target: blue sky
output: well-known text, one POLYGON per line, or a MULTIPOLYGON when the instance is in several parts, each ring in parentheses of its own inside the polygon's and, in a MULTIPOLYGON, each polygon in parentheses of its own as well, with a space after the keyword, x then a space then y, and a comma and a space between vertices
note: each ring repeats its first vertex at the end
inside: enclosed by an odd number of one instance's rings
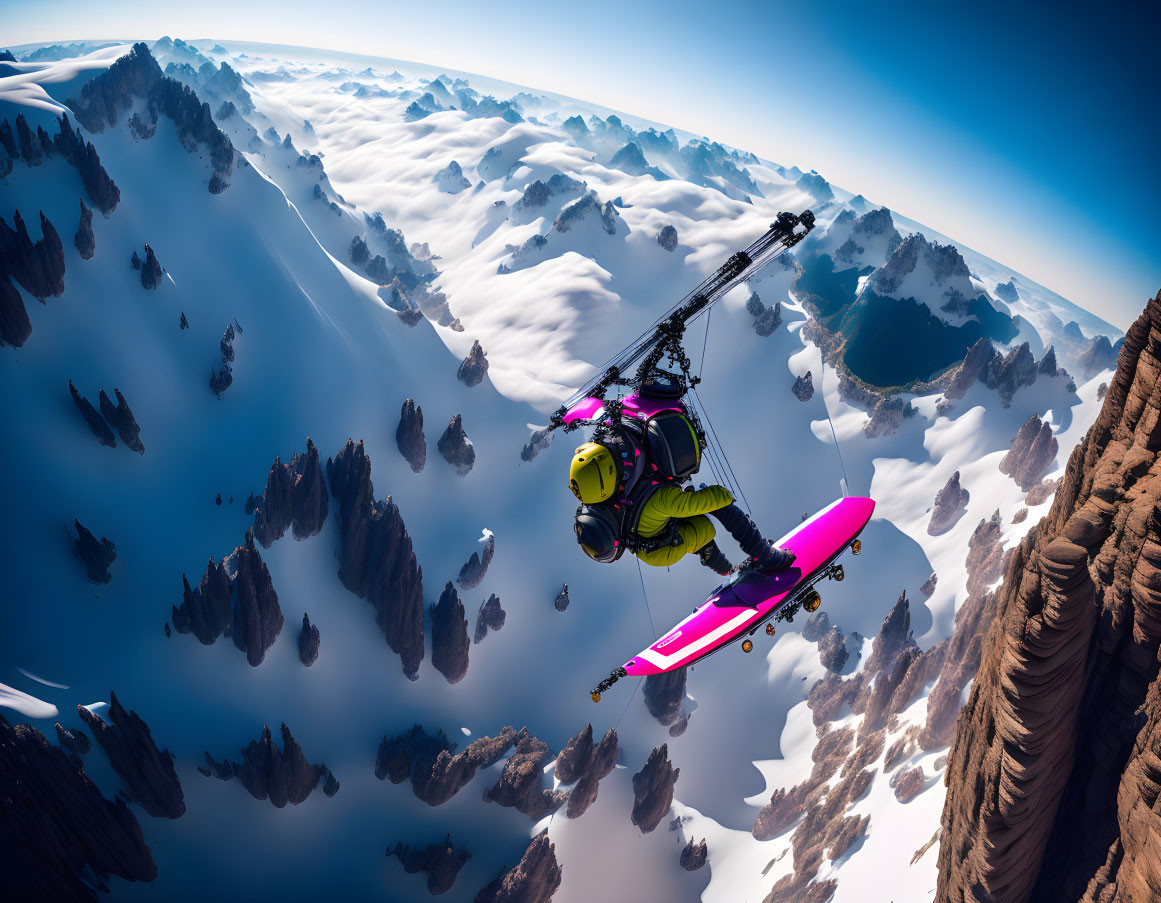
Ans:
POLYGON ((357 0, 199 1, 178 9, 140 0, 95 5, 90 0, 2 0, 5 38, 13 44, 61 39, 171 36, 279 42, 373 54, 469 71, 570 95, 722 140, 780 162, 816 169, 833 182, 882 203, 1016 269, 1124 328, 1161 286, 1161 175, 1156 164, 1161 108, 1150 60, 1161 19, 1155 4, 995 3, 744 2, 592 0, 582 6, 498 0, 428 4, 357 0))

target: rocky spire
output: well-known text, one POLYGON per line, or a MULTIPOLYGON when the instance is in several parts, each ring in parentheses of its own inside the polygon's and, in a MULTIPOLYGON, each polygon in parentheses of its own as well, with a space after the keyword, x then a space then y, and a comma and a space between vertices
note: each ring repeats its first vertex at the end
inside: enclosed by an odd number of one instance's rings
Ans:
POLYGON ((446 461, 455 467, 458 476, 466 476, 471 470, 475 461, 475 451, 462 426, 462 415, 457 413, 451 420, 448 427, 437 442, 437 448, 446 461))
POLYGON ((89 401, 80 395, 70 379, 69 384, 70 393, 75 405, 82 415, 94 436, 104 445, 110 447, 115 447, 116 441, 113 433, 109 426, 89 401))
POLYGON ((146 243, 144 247, 146 255, 145 259, 141 266, 141 281, 143 288, 152 290, 157 288, 160 284, 164 271, 150 245, 146 243))
POLYGON ((459 753, 454 753, 455 747, 441 730, 434 736, 427 734, 420 725, 415 725, 409 732, 390 738, 384 737, 380 745, 375 766, 375 775, 381 780, 389 778, 394 785, 410 779, 415 797, 430 805, 437 806, 448 801, 483 768, 491 767, 505 755, 517 739, 517 732, 511 727, 504 727, 496 737, 482 737, 472 742, 459 753))
POLYGON ((456 582, 463 589, 473 589, 481 583, 485 576, 495 551, 495 537, 491 530, 484 529, 481 541, 485 543, 483 553, 473 552, 468 561, 462 566, 456 582))
POLYGON ((9 227, 4 219, 0 217, 0 277, 12 277, 31 295, 42 300, 50 295, 58 296, 63 292, 65 265, 62 243, 56 230, 41 211, 40 218, 42 237, 33 244, 20 213, 16 211, 13 216, 14 229, 9 227))
POLYGON ((408 462, 414 473, 421 473, 426 463, 427 451, 423 428, 423 419, 422 408, 416 405, 413 399, 408 398, 403 403, 399 422, 396 433, 397 446, 401 454, 408 462))
POLYGON ((937 902, 984 896, 997 900, 1072 899, 1105 903, 1156 898, 1161 882, 1152 845, 1161 825, 1155 806, 1161 745, 1161 627, 1153 600, 1161 595, 1161 577, 1155 564, 1161 533, 1156 516, 1156 465, 1160 449, 1161 295, 1157 295, 1126 334, 1117 369, 1098 419, 1072 454, 1049 513, 1020 543, 995 598, 995 613, 983 639, 982 663, 960 717, 947 769, 948 788, 942 821, 937 902))
POLYGON ((292 526, 295 539, 301 540, 317 534, 325 523, 328 510, 328 497, 319 454, 311 439, 307 437, 307 453, 294 455, 288 464, 283 465, 277 456, 271 467, 265 489, 254 510, 254 536, 264 548, 268 548, 292 526))
POLYGON ((412 848, 399 843, 392 849, 387 850, 387 857, 395 856, 399 859, 405 871, 410 874, 421 872, 427 873, 427 889, 431 895, 440 895, 451 889, 460 870, 471 857, 470 853, 461 849, 457 850, 451 840, 449 834, 441 844, 431 844, 421 850, 412 848))
POLYGON ((543 785, 543 765, 552 756, 548 746, 543 740, 522 733, 517 742, 516 751, 507 759, 496 783, 485 791, 484 799, 502 806, 514 808, 529 817, 535 822, 555 811, 563 804, 567 796, 563 791, 547 789, 543 785))
POLYGON ((0 274, 0 343, 20 347, 27 340, 31 333, 31 324, 19 291, 6 274, 0 274))
POLYGON ((236 549, 231 558, 235 575, 233 582, 235 603, 232 620, 231 635, 235 646, 246 654, 250 666, 257 667, 263 660, 266 653, 276 640, 284 623, 283 617, 268 569, 254 545, 252 533, 248 532, 245 543, 236 549))
POLYGON ((99 392, 99 403, 101 412, 106 421, 117 430, 122 440, 127 447, 143 456, 145 449, 139 437, 140 429, 128 404, 119 390, 115 389, 115 395, 117 399, 117 406, 113 405, 103 389, 99 392))
POLYGON ((668 758, 667 743, 653 750, 642 769, 633 776, 634 803, 631 815, 631 822, 640 828, 642 833, 649 833, 654 830, 669 811, 672 802, 674 786, 679 775, 679 769, 674 768, 668 758))
POLYGON ((562 869, 555 858, 555 850, 546 830, 535 837, 528 846, 519 862, 515 867, 499 876, 476 895, 475 903, 549 903, 561 883, 562 869))
POLYGON ((506 614, 502 607, 499 598, 493 593, 482 603, 477 616, 474 630, 473 643, 478 644, 486 637, 489 631, 495 632, 500 630, 504 625, 506 620, 506 614))
POLYGON ((1040 481, 1050 468, 1058 453, 1058 443, 1048 422, 1041 422, 1039 415, 1033 415, 1019 430, 1008 452, 999 464, 1000 471, 1011 476, 1021 488, 1027 492, 1040 481))
POLYGON ((116 558, 115 545, 104 536, 99 540, 77 520, 73 521, 78 536, 73 542, 73 553, 86 568, 88 578, 92 583, 107 584, 111 579, 108 568, 116 558))
POLYGON ((596 799, 600 780, 612 771, 618 759, 620 750, 615 729, 610 728, 599 743, 594 745, 591 722, 580 734, 570 740, 557 756, 554 775, 561 784, 572 784, 567 803, 566 814, 569 818, 579 818, 596 799))
POLYGON ((469 387, 473 387, 481 383, 489 368, 487 357, 477 339, 473 344, 468 356, 462 361, 458 370, 457 377, 460 381, 469 387))
POLYGON ((467 672, 470 645, 467 630, 467 622, 463 605, 450 580, 446 585, 436 605, 431 608, 432 626, 432 665, 452 684, 458 683, 467 672))
POLYGON ((300 662, 309 668, 317 659, 320 647, 320 633, 318 627, 310 622, 308 615, 304 613, 298 642, 300 662))
POLYGON ((970 493, 960 485, 960 473, 956 470, 941 490, 936 495, 927 530, 929 535, 937 536, 947 532, 957 523, 966 511, 967 504, 970 499, 970 493))
POLYGON ((80 218, 78 228, 74 237, 74 244, 83 259, 87 260, 92 258, 95 251, 95 239, 92 227, 92 211, 86 207, 82 199, 80 203, 80 218))
POLYGON ((337 783, 325 765, 311 765, 284 722, 281 726, 282 749, 274 742, 269 728, 264 725, 259 740, 251 742, 241 750, 241 761, 231 764, 232 773, 256 800, 269 800, 277 809, 289 804, 297 805, 305 801, 324 778, 334 782, 333 787, 337 792, 337 783))

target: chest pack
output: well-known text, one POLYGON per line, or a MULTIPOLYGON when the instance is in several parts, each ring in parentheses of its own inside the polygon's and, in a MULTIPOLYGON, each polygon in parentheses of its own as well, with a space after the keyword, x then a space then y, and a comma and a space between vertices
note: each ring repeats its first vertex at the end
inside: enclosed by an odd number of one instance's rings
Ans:
POLYGON ((654 492, 665 485, 684 482, 696 472, 700 465, 701 444, 693 424, 679 410, 660 411, 645 421, 629 418, 599 429, 593 440, 609 448, 618 464, 618 488, 613 497, 596 505, 581 504, 577 510, 573 528, 578 542, 589 557, 603 563, 615 562, 626 552, 649 552, 681 543, 681 538, 672 519, 658 535, 645 538, 639 536, 637 529, 642 509, 654 492))

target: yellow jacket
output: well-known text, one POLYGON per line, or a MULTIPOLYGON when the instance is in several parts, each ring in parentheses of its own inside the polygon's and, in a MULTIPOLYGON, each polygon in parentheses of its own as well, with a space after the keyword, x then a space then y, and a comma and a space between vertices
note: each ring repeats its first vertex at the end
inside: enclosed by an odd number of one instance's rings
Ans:
POLYGON ((638 557, 647 564, 664 567, 674 564, 686 554, 697 552, 715 538, 715 527, 705 514, 722 508, 734 502, 733 496, 723 487, 715 485, 687 493, 676 485, 670 484, 657 489, 642 508, 637 528, 638 535, 644 538, 654 537, 663 531, 671 519, 678 519, 677 529, 682 541, 680 545, 663 547, 652 552, 638 552, 638 557))

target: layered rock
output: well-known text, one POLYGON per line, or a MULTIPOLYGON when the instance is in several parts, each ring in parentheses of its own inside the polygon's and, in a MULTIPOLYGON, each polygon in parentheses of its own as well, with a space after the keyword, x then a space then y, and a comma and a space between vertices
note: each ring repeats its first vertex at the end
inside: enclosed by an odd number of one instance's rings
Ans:
POLYGON ((1058 452, 1058 443, 1048 422, 1041 422, 1039 415, 1033 415, 1019 430, 1008 452, 999 464, 1000 471, 1012 477, 1021 488, 1027 492, 1033 488, 1051 468, 1058 452))
POLYGON ((1161 642, 1161 580, 1155 563, 1161 559, 1161 532, 1156 517, 1160 403, 1161 293, 1127 332, 1101 413, 1071 457, 1049 513, 1020 543, 995 598, 995 614, 985 636, 980 670, 961 714, 949 760, 936 900, 955 901, 987 895, 994 900, 1082 900, 1103 903, 1155 899, 1161 891, 1156 845, 1161 825, 1155 802, 1161 782, 1161 692, 1158 653, 1161 642))
POLYGON ((55 228, 41 211, 40 218, 42 237, 33 244, 21 214, 17 210, 13 215, 14 228, 9 227, 4 219, 0 217, 0 278, 12 278, 32 296, 42 300, 49 296, 59 296, 64 290, 65 263, 62 243, 55 228))
POLYGON ((277 457, 272 465, 264 491, 254 510, 254 536, 264 547, 269 548, 274 541, 282 537, 288 528, 293 528, 294 539, 301 540, 318 534, 325 523, 328 510, 328 496, 318 450, 308 436, 306 454, 294 454, 289 464, 283 465, 277 457))
POLYGON ((474 552, 467 562, 462 566, 456 581, 459 586, 464 589, 472 589, 479 585, 483 580, 494 554, 495 548, 495 538, 492 531, 485 529, 480 541, 484 543, 484 549, 482 554, 474 552))
POLYGON ((456 747, 441 730, 433 737, 419 725, 415 725, 410 731, 392 738, 384 737, 378 751, 374 772, 379 780, 390 779, 394 785, 410 779, 415 797, 430 805, 437 806, 447 802, 483 768, 488 768, 500 760, 517 740, 518 732, 510 727, 504 727, 497 737, 482 737, 472 742, 459 753, 454 752, 456 747))
POLYGON ((422 408, 416 405, 413 399, 408 398, 403 403, 399 422, 396 433, 396 443, 401 454, 408 462, 413 472, 420 473, 426 464, 427 450, 423 429, 423 421, 422 408))
POLYGON ((679 775, 679 769, 673 767, 668 758, 667 743, 653 750, 642 769, 633 776, 634 805, 631 814, 631 820, 644 834, 653 831, 669 811, 672 803, 674 786, 679 775))
POLYGON ((555 858, 555 850, 546 830, 537 835, 527 847, 520 861, 515 867, 499 876, 479 892, 473 903, 549 903, 561 883, 562 869, 555 858))
POLYGON ((511 807, 537 821, 558 809, 565 801, 567 794, 562 791, 546 789, 543 785, 543 765, 551 756, 548 745, 535 737, 522 733, 517 740, 516 750, 506 761, 497 782, 485 791, 483 800, 507 807, 511 807))
POLYGON ((92 901, 111 875, 130 881, 154 881, 158 872, 136 819, 124 799, 106 800, 77 760, 49 743, 41 732, 28 725, 12 725, 0 714, 0 799, 4 800, 2 861, 5 899, 16 900, 92 901))
POLYGON ((475 461, 475 451, 462 426, 462 415, 457 413, 451 420, 448 427, 441 436, 437 443, 437 448, 446 461, 456 468, 457 474, 462 477, 470 473, 475 461))
POLYGON ((791 391, 798 400, 805 403, 813 398, 814 390, 811 371, 807 371, 804 375, 797 376, 792 386, 791 391))
POLYGON ((413 874, 423 872, 427 874, 427 890, 433 895, 440 895, 451 889, 460 870, 471 857, 469 851, 457 850, 448 835, 442 843, 429 845, 421 850, 412 848, 399 843, 392 849, 387 850, 387 857, 397 856, 407 874, 413 874))
POLYGON ((115 388, 115 394, 118 405, 114 406, 102 388, 99 394, 99 404, 101 413, 107 422, 116 429, 124 444, 130 449, 140 454, 144 454, 144 446, 139 437, 140 429, 128 404, 120 391, 115 388))
POLYGON ((499 631, 504 625, 506 621, 506 614, 502 607, 499 598, 493 593, 482 603, 478 612, 473 635, 473 643, 479 644, 487 635, 489 631, 494 632, 499 631))
POLYGON ((611 728, 598 743, 594 745, 591 722, 580 734, 570 740, 557 756, 554 773, 560 784, 572 784, 568 797, 566 809, 566 816, 574 819, 581 816, 597 798, 600 780, 612 771, 616 764, 620 752, 616 730, 611 728))
POLYGON ((338 784, 325 765, 311 765, 285 723, 281 727, 282 749, 273 740, 270 729, 264 725, 260 738, 241 749, 241 761, 230 764, 231 772, 255 799, 268 800, 277 808, 284 808, 288 803, 298 805, 306 800, 323 779, 332 782, 333 789, 327 796, 333 796, 338 784))
POLYGON ((77 520, 73 521, 78 536, 72 542, 73 553, 85 567, 88 579, 95 584, 108 584, 112 578, 107 569, 116 558, 115 545, 104 536, 99 540, 77 520))
POLYGON ((304 613, 298 641, 299 655, 301 663, 309 668, 317 659, 319 652, 321 639, 318 627, 310 622, 308 614, 304 613))
POLYGON ((145 721, 133 711, 125 712, 115 693, 111 693, 108 711, 109 723, 83 706, 77 706, 77 712, 98 744, 104 749, 113 768, 124 783, 128 796, 153 817, 179 818, 185 811, 184 794, 173 765, 173 757, 168 750, 159 750, 145 721))
POLYGON ((80 200, 80 218, 78 228, 74 237, 74 244, 82 259, 88 260, 93 257, 95 250, 95 238, 92 227, 92 211, 80 200))
POLYGON ((345 587, 368 601, 376 611, 376 620, 390 648, 400 655, 404 672, 410 679, 415 679, 424 654, 424 615, 422 573, 414 554, 411 541, 398 509, 389 498, 376 502, 370 475, 371 465, 361 441, 357 446, 350 439, 342 451, 327 463, 327 472, 333 494, 339 505, 341 547, 339 577, 345 587))
POLYGON ((966 507, 970 498, 970 493, 960 485, 960 473, 956 470, 941 490, 936 495, 932 512, 927 529, 928 534, 934 536, 942 535, 954 527, 966 512, 966 507))
POLYGON ((452 684, 458 683, 467 672, 470 646, 464 607, 450 580, 446 585, 436 605, 432 606, 432 665, 452 684))
POLYGON ((468 356, 461 362, 456 377, 467 386, 473 387, 482 382, 488 370, 489 364, 485 353, 477 339, 473 344, 468 356))

